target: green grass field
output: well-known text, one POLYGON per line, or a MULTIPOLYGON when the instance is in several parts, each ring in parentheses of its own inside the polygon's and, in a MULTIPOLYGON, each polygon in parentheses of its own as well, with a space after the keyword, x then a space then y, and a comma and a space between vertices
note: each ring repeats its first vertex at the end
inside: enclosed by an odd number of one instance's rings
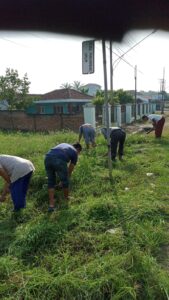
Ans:
MULTIPOLYGON (((56 191, 57 209, 52 215, 47 212, 48 202, 47 181, 44 166, 44 155, 53 146, 62 142, 74 143, 78 136, 71 132, 63 132, 46 134, 20 133, 0 133, 0 153, 20 156, 29 159, 34 163, 36 170, 32 178, 27 200, 27 208, 19 213, 11 213, 12 203, 10 199, 5 203, 0 203, 0 299, 35 300, 99 300, 120 299, 158 300, 169 299, 169 208, 169 132, 166 131, 162 140, 156 140, 152 134, 148 135, 142 134, 128 135, 126 140, 124 161, 113 163, 112 179, 110 182, 106 156, 107 148, 106 143, 100 134, 97 138, 97 147, 88 151, 84 150, 80 157, 71 179, 71 198, 67 207, 64 201, 62 191, 56 191), (153 172, 151 176, 146 175, 153 172)), ((1 188, 3 182, 0 180, 1 188)))

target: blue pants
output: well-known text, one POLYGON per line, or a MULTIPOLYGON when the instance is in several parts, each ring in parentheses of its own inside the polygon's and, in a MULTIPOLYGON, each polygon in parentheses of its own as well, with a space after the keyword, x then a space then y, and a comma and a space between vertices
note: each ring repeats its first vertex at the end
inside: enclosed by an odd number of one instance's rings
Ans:
POLYGON ((26 206, 26 196, 29 185, 30 179, 32 175, 33 172, 31 172, 26 175, 22 177, 15 181, 16 182, 11 183, 10 188, 11 197, 14 205, 14 209, 19 210, 21 208, 25 208, 26 206))
POLYGON ((56 174, 57 174, 61 182, 63 187, 66 188, 69 186, 68 172, 67 165, 66 161, 60 160, 62 159, 57 158, 57 155, 46 155, 45 160, 45 166, 46 172, 48 179, 48 188, 55 188, 56 182, 56 174))
POLYGON ((91 143, 95 143, 95 129, 91 127, 84 127, 83 130, 83 135, 85 142, 87 145, 91 143))

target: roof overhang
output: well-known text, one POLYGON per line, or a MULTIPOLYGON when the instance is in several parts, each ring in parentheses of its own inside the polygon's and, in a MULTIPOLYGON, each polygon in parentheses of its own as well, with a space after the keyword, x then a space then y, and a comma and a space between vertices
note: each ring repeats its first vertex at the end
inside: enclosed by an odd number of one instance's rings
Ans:
POLYGON ((60 103, 58 104, 69 103, 88 103, 93 101, 90 99, 52 99, 50 100, 42 100, 34 101, 34 103, 39 104, 48 104, 48 103, 52 104, 56 104, 60 103))

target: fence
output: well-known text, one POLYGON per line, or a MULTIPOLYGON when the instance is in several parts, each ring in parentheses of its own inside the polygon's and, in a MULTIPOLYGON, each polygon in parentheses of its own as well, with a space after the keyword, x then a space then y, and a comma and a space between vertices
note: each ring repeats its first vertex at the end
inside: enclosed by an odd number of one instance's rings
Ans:
POLYGON ((154 103, 140 103, 136 105, 134 104, 117 105, 111 106, 111 123, 113 123, 116 125, 120 126, 123 124, 131 124, 135 119, 137 120, 141 119, 143 115, 145 115, 153 113, 156 111, 156 104, 154 103))
POLYGON ((79 126, 84 123, 84 118, 83 114, 78 115, 72 114, 74 115, 62 115, 64 114, 56 115, 39 115, 41 114, 33 115, 29 115, 27 114, 23 111, 0 111, 0 129, 12 130, 31 131, 57 131, 65 129, 66 130, 78 131, 79 126))
MULTIPOLYGON (((27 114, 23 111, 0 111, 0 129, 14 130, 29 131, 49 131, 70 130, 77 132, 80 125, 84 123, 84 114, 63 114, 43 115, 39 114, 33 115, 27 114)), ((150 103, 141 103, 136 106, 132 104, 120 105, 109 106, 110 112, 110 122, 112 125, 119 126, 127 124, 131 124, 135 120, 135 115, 138 121, 144 114, 148 114, 156 112, 156 104, 150 103), (136 114, 134 113, 136 108, 136 114)), ((96 118, 97 126, 101 125, 105 122, 105 118, 103 118, 103 108, 101 105, 95 107, 96 118)))

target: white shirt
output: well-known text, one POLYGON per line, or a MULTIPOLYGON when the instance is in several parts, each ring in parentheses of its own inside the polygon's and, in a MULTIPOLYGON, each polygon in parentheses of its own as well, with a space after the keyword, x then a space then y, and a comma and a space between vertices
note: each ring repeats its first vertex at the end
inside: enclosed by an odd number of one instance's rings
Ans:
POLYGON ((89 123, 86 123, 80 126, 84 127, 91 127, 93 126, 89 123))
POLYGON ((162 120, 160 119, 164 116, 155 114, 151 114, 149 115, 148 116, 149 120, 154 120, 158 122, 160 120, 162 120))
POLYGON ((11 183, 22 177, 35 170, 35 168, 31 161, 24 159, 20 157, 8 155, 0 155, 0 168, 4 169, 10 177, 11 183))

